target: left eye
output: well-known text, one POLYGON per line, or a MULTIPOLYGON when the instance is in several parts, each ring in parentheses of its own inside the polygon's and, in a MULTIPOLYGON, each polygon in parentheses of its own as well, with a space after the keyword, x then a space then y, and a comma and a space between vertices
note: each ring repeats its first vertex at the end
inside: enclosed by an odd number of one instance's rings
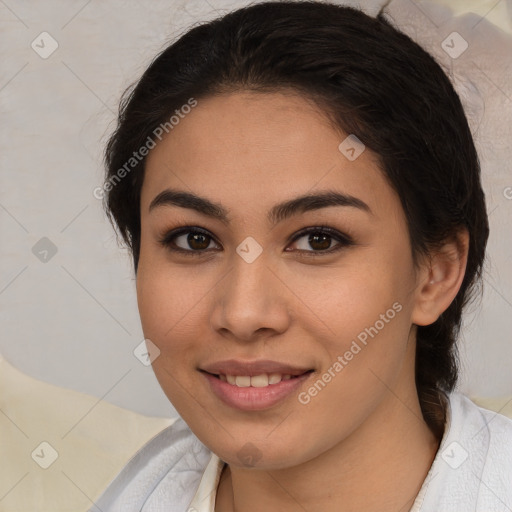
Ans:
MULTIPOLYGON (((329 253, 339 250, 347 246, 353 245, 353 241, 348 236, 343 234, 338 231, 328 227, 313 227, 302 230, 292 239, 292 243, 296 244, 299 251, 309 253, 313 256, 329 253), (339 243, 333 247, 332 244, 333 240, 339 243)), ((211 244, 217 245, 214 249, 220 248, 212 236, 205 230, 198 228, 185 227, 166 233, 159 241, 160 244, 172 252, 179 252, 194 256, 203 254, 208 251, 212 250, 211 244)))
POLYGON ((316 253, 331 253, 345 247, 353 244, 352 240, 347 236, 331 228, 325 227, 318 227, 314 228, 308 228, 298 233, 292 241, 297 244, 300 251, 316 253), (332 241, 336 241, 339 243, 333 247, 332 245, 331 245, 332 241), (311 252, 308 247, 315 249, 311 252), (301 240, 305 240, 303 242, 296 243, 301 240))

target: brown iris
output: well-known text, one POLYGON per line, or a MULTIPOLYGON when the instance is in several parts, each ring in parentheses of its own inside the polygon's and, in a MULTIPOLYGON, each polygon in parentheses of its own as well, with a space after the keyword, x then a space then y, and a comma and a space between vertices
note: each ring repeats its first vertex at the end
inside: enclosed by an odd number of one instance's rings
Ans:
POLYGON ((330 239, 331 239, 330 235, 324 234, 311 234, 308 239, 308 243, 314 248, 322 250, 328 249, 330 246, 330 239), (314 246, 316 245, 314 244, 320 244, 318 245, 314 246), (321 241, 318 240, 321 239, 321 241))
POLYGON ((210 242, 210 237, 204 234, 200 233, 190 233, 187 238, 187 241, 191 248, 199 250, 204 250, 209 246, 210 242))

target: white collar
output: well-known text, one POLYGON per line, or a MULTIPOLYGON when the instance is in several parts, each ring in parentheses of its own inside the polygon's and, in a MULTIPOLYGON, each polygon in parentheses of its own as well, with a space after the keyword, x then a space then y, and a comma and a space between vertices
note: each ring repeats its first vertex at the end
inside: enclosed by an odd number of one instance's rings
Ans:
POLYGON ((226 463, 220 459, 217 455, 212 452, 210 460, 207 465, 204 472, 196 492, 187 510, 191 512, 214 512, 215 508, 215 501, 219 482, 222 471, 226 463))
MULTIPOLYGON (((202 476, 195 494, 187 510, 191 512, 215 512, 215 501, 219 482, 222 471, 226 463, 220 459, 217 455, 212 452, 211 456, 202 476)), ((450 429, 452 412, 451 405, 447 408, 447 419, 443 436, 440 446, 433 463, 412 507, 409 512, 420 512, 428 488, 432 480, 439 472, 434 470, 441 451, 441 447, 445 446, 448 433, 450 429)))

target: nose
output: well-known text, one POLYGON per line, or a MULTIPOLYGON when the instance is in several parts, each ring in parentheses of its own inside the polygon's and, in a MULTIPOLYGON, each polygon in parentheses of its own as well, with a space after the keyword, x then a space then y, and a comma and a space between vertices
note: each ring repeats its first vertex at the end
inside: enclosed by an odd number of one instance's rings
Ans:
POLYGON ((285 332, 288 328, 291 320, 289 307, 290 293, 277 274, 268 264, 267 260, 263 254, 249 264, 236 254, 233 260, 233 265, 220 284, 215 290, 212 305, 211 324, 214 329, 225 337, 230 337, 237 341, 248 342, 264 337, 268 337, 285 332))

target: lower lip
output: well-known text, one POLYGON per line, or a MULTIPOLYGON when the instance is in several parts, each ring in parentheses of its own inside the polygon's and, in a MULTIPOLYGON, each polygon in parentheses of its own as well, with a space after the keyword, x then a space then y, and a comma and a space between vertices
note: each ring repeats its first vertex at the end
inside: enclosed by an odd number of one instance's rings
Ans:
POLYGON ((309 372, 298 377, 286 380, 264 387, 239 387, 225 382, 214 376, 203 371, 199 371, 205 376, 209 383, 212 390, 218 398, 228 405, 238 409, 249 411, 263 410, 273 406, 292 394, 311 376, 313 372, 309 372))

